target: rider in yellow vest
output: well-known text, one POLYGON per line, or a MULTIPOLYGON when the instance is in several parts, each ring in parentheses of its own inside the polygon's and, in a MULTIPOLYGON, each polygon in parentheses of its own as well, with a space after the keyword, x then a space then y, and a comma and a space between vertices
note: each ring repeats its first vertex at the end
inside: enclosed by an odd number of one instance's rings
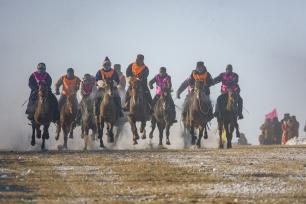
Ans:
MULTIPOLYGON (((126 72, 126 76, 131 79, 132 78, 137 78, 141 80, 144 88, 146 101, 149 105, 151 112, 152 110, 152 97, 149 89, 147 83, 147 79, 149 74, 149 70, 147 66, 144 63, 144 57, 142 54, 138 54, 135 62, 130 64, 127 69, 126 72)), ((125 104, 124 109, 125 111, 129 110, 130 92, 130 87, 129 87, 126 93, 125 100, 125 104)))
POLYGON ((76 76, 75 77, 73 68, 68 68, 67 70, 67 74, 62 76, 57 82, 55 85, 56 93, 56 95, 60 95, 60 91, 59 90, 62 85, 62 90, 61 95, 59 101, 59 110, 61 110, 61 108, 65 102, 68 95, 72 95, 73 96, 73 100, 72 105, 73 111, 77 112, 78 105, 77 96, 76 97, 77 92, 79 89, 81 80, 76 76))
MULTIPOLYGON (((122 109, 121 104, 121 100, 120 96, 118 92, 117 86, 119 85, 119 78, 118 74, 115 70, 111 68, 111 62, 108 57, 106 57, 103 63, 103 67, 97 72, 96 77, 96 82, 98 82, 100 80, 106 81, 110 83, 113 89, 112 92, 114 97, 114 101, 116 104, 118 112, 119 117, 123 117, 122 109)), ((99 107, 102 99, 101 97, 97 97, 96 102, 96 116, 98 116, 99 112, 99 107)))

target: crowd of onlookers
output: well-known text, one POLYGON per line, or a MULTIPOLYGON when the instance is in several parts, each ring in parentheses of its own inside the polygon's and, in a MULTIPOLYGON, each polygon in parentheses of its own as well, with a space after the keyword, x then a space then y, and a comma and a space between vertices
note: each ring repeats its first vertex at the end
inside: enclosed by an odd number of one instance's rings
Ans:
MULTIPOLYGON (((260 144, 264 145, 279 144, 286 144, 287 141, 295 137, 299 137, 299 123, 294 115, 291 116, 290 114, 286 113, 281 121, 279 121, 278 117, 270 118, 266 118, 264 124, 260 126, 261 134, 259 137, 259 140, 260 144)), ((306 126, 305 129, 306 131, 306 126)))

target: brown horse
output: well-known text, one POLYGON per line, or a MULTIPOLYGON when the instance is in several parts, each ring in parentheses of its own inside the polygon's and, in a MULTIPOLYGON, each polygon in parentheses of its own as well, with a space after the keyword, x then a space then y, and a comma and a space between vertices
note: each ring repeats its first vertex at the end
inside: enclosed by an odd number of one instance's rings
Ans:
POLYGON ((151 121, 152 125, 152 129, 149 136, 152 140, 153 137, 153 133, 155 129, 157 124, 159 131, 159 143, 160 147, 162 145, 163 135, 164 130, 166 129, 166 144, 170 146, 170 141, 169 137, 170 133, 170 128, 173 124, 175 121, 176 115, 175 106, 173 102, 173 100, 171 96, 171 91, 169 88, 165 88, 162 92, 161 96, 160 97, 157 101, 154 107, 154 113, 151 121))
POLYGON ((219 136, 220 139, 219 144, 219 148, 223 149, 224 147, 222 139, 222 134, 223 128, 226 132, 227 144, 227 148, 232 148, 232 142, 233 132, 236 128, 236 133, 237 137, 240 137, 239 126, 238 127, 237 114, 237 110, 235 98, 235 93, 230 89, 229 88, 227 92, 224 96, 221 101, 222 101, 222 105, 220 105, 221 113, 221 117, 217 118, 218 122, 219 136))
POLYGON ((145 93, 144 86, 142 81, 136 78, 130 81, 130 87, 131 85, 130 94, 129 110, 128 119, 132 130, 133 136, 133 145, 138 144, 137 140, 139 139, 139 136, 136 124, 137 122, 141 122, 140 133, 142 133, 142 139, 146 139, 146 132, 145 128, 146 126, 146 122, 150 120, 151 116, 151 114, 149 110, 148 104, 145 98, 145 93))
POLYGON ((116 109, 117 108, 114 99, 113 92, 113 88, 111 83, 105 82, 103 81, 99 87, 98 94, 101 94, 102 98, 99 108, 99 116, 97 120, 98 133, 98 137, 100 140, 100 147, 104 148, 103 137, 103 132, 105 124, 107 125, 107 129, 108 141, 110 143, 114 143, 114 135, 113 131, 114 125, 115 124, 119 117, 118 112, 116 109))
POLYGON ((92 130, 92 134, 91 136, 92 140, 95 140, 95 136, 97 133, 97 126, 94 109, 95 105, 95 99, 91 96, 87 96, 89 97, 83 97, 83 98, 80 104, 81 118, 81 132, 82 130, 81 136, 84 140, 85 143, 84 150, 87 150, 87 148, 89 140, 89 131, 92 130))
MULTIPOLYGON (((62 128, 63 131, 64 139, 63 149, 67 149, 68 134, 69 134, 69 138, 73 138, 73 130, 74 126, 73 125, 75 121, 77 114, 77 107, 74 107, 74 100, 76 100, 76 95, 73 93, 66 95, 65 101, 60 110, 60 118, 57 129, 57 135, 55 139, 58 140, 62 128)), ((61 149, 61 148, 59 145, 59 149, 61 149)))
POLYGON ((34 146, 35 144, 35 131, 36 133, 37 138, 41 138, 42 136, 42 142, 41 149, 44 150, 45 148, 45 140, 49 140, 49 131, 48 131, 50 124, 52 120, 52 108, 51 99, 49 98, 51 93, 45 83, 40 83, 38 91, 38 99, 34 114, 34 119, 32 122, 32 136, 31 145, 34 146), (40 127, 43 126, 43 133, 41 137, 41 132, 40 127))
POLYGON ((207 130, 208 116, 210 109, 209 111, 210 106, 207 104, 211 102, 210 101, 204 90, 204 86, 203 82, 197 81, 196 80, 193 92, 189 95, 190 99, 188 100, 189 102, 185 104, 187 112, 183 117, 183 121, 185 128, 186 128, 190 131, 191 139, 191 144, 194 145, 196 141, 195 132, 196 129, 200 130, 199 131, 199 137, 196 143, 198 147, 201 147, 201 139, 203 136, 203 132, 204 134, 204 139, 208 138, 207 130))

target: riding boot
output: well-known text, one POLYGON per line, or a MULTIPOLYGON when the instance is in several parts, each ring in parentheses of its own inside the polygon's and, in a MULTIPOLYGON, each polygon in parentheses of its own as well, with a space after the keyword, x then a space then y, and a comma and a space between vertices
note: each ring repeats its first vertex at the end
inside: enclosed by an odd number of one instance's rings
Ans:
POLYGON ((243 100, 239 94, 238 96, 238 119, 243 119, 244 118, 242 113, 243 109, 243 100))

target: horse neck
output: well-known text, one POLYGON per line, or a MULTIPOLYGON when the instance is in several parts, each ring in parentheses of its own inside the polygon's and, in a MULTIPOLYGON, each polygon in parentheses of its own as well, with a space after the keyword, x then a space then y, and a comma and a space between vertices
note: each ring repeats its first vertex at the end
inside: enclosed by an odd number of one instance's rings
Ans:
POLYGON ((233 107, 234 101, 233 94, 227 93, 227 99, 226 110, 229 111, 233 111, 233 107))

